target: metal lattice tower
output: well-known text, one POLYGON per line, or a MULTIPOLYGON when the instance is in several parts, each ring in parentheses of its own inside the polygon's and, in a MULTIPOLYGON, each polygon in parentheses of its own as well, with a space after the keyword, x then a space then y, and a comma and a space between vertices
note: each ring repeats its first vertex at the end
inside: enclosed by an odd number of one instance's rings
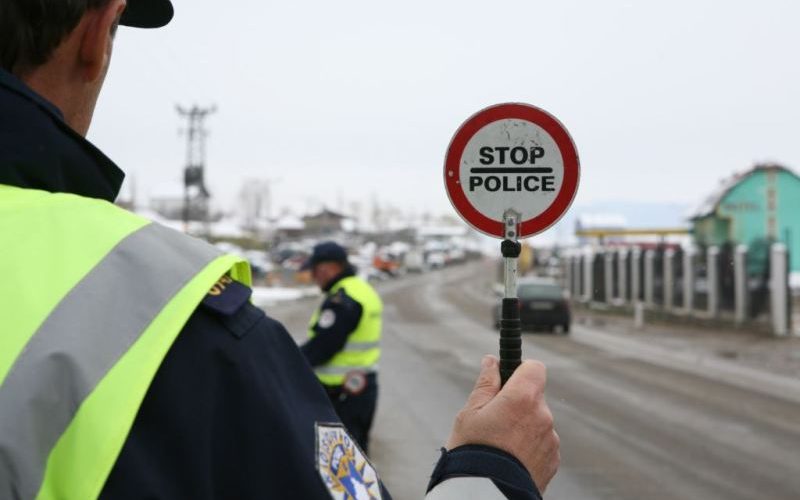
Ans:
POLYGON ((199 218, 207 222, 208 214, 208 201, 210 194, 204 182, 204 174, 206 157, 205 145, 208 132, 204 124, 205 118, 216 111, 216 105, 205 109, 195 105, 188 109, 177 104, 176 110, 181 117, 186 119, 188 123, 185 130, 187 139, 186 156, 186 161, 184 169, 184 192, 183 215, 184 228, 187 229, 191 214, 191 206, 196 206, 199 212, 199 218))

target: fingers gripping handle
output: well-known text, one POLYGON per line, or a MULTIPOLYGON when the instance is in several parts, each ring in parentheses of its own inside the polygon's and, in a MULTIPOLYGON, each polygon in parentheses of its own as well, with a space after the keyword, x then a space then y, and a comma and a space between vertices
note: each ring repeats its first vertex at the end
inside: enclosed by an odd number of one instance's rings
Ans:
POLYGON ((519 302, 518 298, 504 298, 502 302, 502 307, 500 335, 500 366, 501 382, 503 386, 513 373, 516 368, 521 364, 521 330, 520 325, 519 302))

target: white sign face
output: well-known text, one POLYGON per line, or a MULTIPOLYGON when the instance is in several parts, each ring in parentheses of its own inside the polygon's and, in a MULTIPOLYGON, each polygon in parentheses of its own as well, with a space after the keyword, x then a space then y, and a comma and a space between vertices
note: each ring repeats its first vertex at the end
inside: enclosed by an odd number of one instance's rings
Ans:
POLYGON ((502 220, 504 212, 511 209, 519 213, 522 221, 531 219, 541 214, 551 206, 561 188, 564 176, 564 162, 560 151, 554 139, 541 127, 529 121, 517 119, 503 119, 491 123, 483 127, 468 141, 461 159, 460 181, 467 199, 481 213, 490 218, 502 220))
POLYGON ((444 179, 448 197, 459 215, 476 230, 498 238, 512 237, 512 231, 506 232, 504 215, 515 215, 517 221, 516 236, 525 237, 542 232, 552 225, 566 212, 575 196, 579 183, 580 167, 576 148, 568 132, 556 118, 539 108, 523 103, 507 103, 488 107, 475 114, 462 124, 451 141, 445 158, 444 179))

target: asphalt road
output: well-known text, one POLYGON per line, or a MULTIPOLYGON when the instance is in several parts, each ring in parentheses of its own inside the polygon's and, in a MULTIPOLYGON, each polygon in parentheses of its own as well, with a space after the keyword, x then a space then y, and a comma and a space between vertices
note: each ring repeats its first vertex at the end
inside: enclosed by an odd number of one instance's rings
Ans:
MULTIPOLYGON (((645 346, 629 344, 588 327, 576 325, 571 335, 525 334, 523 354, 546 362, 549 376, 547 394, 562 441, 560 470, 547 491, 546 498, 566 500, 603 499, 800 500, 800 399, 795 392, 782 395, 780 385, 755 376, 739 380, 732 373, 693 365, 691 351, 682 359, 657 356, 645 346)), ((393 496, 398 500, 423 498, 427 478, 448 435, 452 419, 472 387, 481 355, 497 351, 497 333, 490 328, 491 284, 496 269, 489 263, 473 263, 378 284, 385 303, 384 356, 381 361, 379 408, 372 441, 371 457, 393 496)), ((306 299, 269 308, 267 312, 284 323, 300 339, 316 299, 306 299)))

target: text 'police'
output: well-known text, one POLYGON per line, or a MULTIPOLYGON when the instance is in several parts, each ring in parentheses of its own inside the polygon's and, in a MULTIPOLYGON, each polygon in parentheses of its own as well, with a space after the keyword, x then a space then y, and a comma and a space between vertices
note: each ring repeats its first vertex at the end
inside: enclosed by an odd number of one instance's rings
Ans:
POLYGON ((471 174, 469 178, 469 190, 474 191, 479 188, 492 192, 501 191, 506 192, 529 191, 555 192, 555 178, 552 174, 554 169, 547 167, 526 165, 536 165, 537 160, 542 160, 545 156, 545 150, 541 147, 499 147, 484 146, 479 149, 480 158, 479 162, 488 167, 475 167, 470 170, 471 174))

